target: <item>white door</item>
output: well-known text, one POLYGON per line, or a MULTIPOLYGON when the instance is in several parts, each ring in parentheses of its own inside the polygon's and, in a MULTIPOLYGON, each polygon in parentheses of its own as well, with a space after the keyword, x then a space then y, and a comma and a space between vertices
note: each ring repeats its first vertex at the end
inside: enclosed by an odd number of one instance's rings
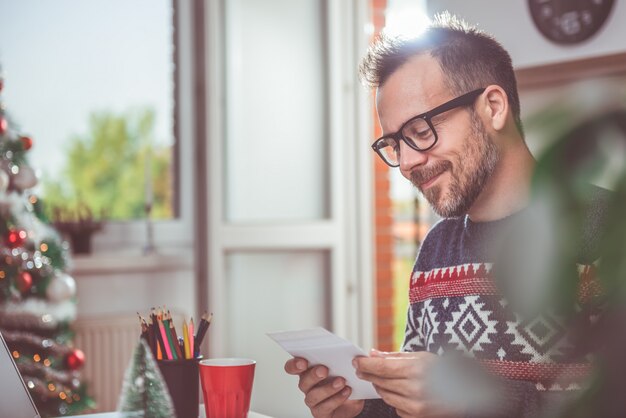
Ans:
POLYGON ((370 108, 367 92, 357 83, 356 66, 366 42, 367 1, 274 0, 229 0, 209 2, 205 8, 206 60, 208 213, 207 235, 208 307, 216 314, 209 333, 211 356, 244 356, 258 360, 251 409, 276 417, 309 416, 295 378, 284 374, 283 363, 289 356, 264 334, 271 331, 323 326, 368 348, 373 342, 371 196, 369 140, 370 108))

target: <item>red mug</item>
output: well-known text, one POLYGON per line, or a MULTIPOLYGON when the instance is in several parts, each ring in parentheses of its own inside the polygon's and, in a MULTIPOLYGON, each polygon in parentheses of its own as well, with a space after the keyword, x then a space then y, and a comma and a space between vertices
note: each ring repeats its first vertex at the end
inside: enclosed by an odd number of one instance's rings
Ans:
POLYGON ((215 359, 208 359, 200 361, 199 365, 200 379, 207 418, 247 418, 249 409, 256 361, 242 358, 219 358, 215 359))

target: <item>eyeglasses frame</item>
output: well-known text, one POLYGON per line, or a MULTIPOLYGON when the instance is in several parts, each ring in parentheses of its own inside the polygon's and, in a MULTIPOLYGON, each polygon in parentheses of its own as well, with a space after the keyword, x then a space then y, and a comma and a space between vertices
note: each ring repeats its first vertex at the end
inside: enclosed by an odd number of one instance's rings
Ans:
POLYGON ((382 154, 378 145, 383 141, 389 138, 393 139, 398 142, 401 140, 409 147, 419 152, 425 152, 435 146, 438 140, 438 135, 436 130, 432 123, 432 118, 446 112, 456 108, 473 104, 476 99, 486 90, 486 86, 469 92, 448 101, 426 112, 412 117, 405 122, 397 132, 385 135, 375 140, 371 147, 388 166, 393 167, 398 167, 399 163, 395 165, 389 163, 382 154), (405 138, 402 132, 405 127, 417 119, 423 119, 432 131, 435 137, 435 139, 431 145, 425 148, 421 149, 411 141, 405 138))

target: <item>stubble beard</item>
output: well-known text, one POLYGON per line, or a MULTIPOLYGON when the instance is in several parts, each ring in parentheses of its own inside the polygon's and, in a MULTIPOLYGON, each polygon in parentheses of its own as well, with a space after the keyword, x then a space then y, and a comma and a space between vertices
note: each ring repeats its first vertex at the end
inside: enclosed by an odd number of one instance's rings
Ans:
POLYGON ((453 158, 454 162, 448 160, 436 162, 427 167, 411 172, 411 182, 423 195, 437 214, 442 217, 458 217, 467 213, 482 191, 493 172, 499 160, 499 153, 497 148, 479 119, 472 114, 472 132, 463 151, 463 156, 459 153, 455 153, 453 158), (447 171, 451 178, 447 190, 439 185, 434 185, 423 191, 419 185, 447 171))

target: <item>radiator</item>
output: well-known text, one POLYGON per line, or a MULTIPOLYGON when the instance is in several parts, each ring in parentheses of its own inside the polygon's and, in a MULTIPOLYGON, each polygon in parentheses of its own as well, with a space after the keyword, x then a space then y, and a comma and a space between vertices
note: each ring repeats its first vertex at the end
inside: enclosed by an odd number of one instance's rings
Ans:
POLYGON ((88 392, 95 400, 97 404, 96 413, 116 410, 125 371, 130 361, 132 353, 138 342, 140 331, 139 321, 135 313, 130 313, 126 315, 92 318, 79 318, 73 325, 75 332, 75 346, 85 352, 85 362, 82 372, 83 380, 88 384, 88 392))

